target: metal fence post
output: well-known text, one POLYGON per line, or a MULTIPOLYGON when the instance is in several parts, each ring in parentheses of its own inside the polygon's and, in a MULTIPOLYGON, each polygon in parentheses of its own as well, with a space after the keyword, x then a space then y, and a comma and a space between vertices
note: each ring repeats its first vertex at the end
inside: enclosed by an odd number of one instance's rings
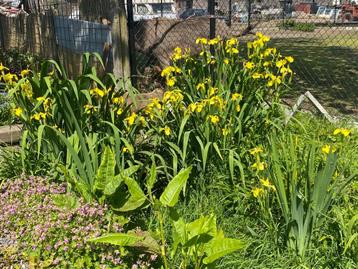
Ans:
POLYGON ((1 22, 3 17, 2 16, 1 14, 0 17, 0 23, 1 21, 0 26, 0 46, 3 47, 1 48, 5 50, 5 38, 3 30, 3 23, 1 22))
POLYGON ((209 35, 210 39, 211 39, 215 38, 216 32, 215 34, 216 22, 214 15, 215 17, 215 0, 208 0, 208 12, 210 16, 210 31, 209 35))
POLYGON ((228 5, 229 5, 228 16, 228 21, 227 26, 229 26, 229 28, 232 24, 232 0, 229 0, 228 5))
POLYGON ((251 30, 251 3, 252 5, 251 0, 248 0, 248 9, 247 7, 248 11, 248 27, 247 25, 248 30, 251 30))
POLYGON ((136 68, 137 70, 136 61, 135 39, 134 37, 134 24, 133 5, 133 1, 131 0, 127 0, 127 16, 128 36, 128 40, 129 54, 130 62, 131 78, 132 84, 136 85, 136 68))

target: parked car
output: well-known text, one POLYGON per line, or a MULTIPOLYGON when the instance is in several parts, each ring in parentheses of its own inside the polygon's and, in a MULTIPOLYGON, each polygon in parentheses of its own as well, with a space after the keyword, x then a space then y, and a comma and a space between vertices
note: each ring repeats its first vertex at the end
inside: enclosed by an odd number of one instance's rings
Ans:
POLYGON ((180 13, 179 16, 180 19, 186 19, 192 17, 208 16, 209 14, 207 10, 205 9, 197 9, 189 8, 191 9, 187 9, 180 13))
POLYGON ((133 4, 134 10, 134 21, 147 20, 157 18, 164 18, 175 19, 177 16, 174 5, 174 2, 170 3, 157 3, 153 1, 153 3, 135 3, 133 4))
POLYGON ((341 9, 339 8, 333 8, 325 6, 319 6, 317 10, 316 16, 322 18, 328 19, 337 20, 341 14, 341 9))
POLYGON ((233 19, 236 21, 243 23, 247 23, 248 21, 248 12, 238 12, 234 14, 233 15, 233 19))

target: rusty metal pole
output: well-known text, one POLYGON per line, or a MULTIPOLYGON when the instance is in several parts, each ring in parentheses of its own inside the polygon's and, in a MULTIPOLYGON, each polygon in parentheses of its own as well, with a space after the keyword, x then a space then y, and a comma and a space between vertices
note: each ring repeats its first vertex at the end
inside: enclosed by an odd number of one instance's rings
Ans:
POLYGON ((135 47, 134 28, 134 24, 133 5, 133 1, 131 0, 127 0, 127 15, 128 35, 128 40, 129 54, 130 60, 131 80, 133 85, 137 84, 136 83, 136 77, 135 79, 136 73, 136 67, 137 69, 136 62, 136 52, 135 47))
POLYGON ((227 5, 229 5, 228 16, 228 21, 227 26, 229 26, 229 28, 232 24, 232 0, 229 0, 229 4, 227 5))

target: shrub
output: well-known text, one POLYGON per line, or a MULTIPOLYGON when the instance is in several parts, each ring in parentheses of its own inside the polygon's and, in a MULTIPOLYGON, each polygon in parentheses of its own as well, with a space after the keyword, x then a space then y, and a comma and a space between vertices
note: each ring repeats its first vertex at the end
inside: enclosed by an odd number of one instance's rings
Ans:
POLYGON ((241 48, 237 39, 233 38, 225 41, 219 37, 209 40, 202 38, 197 39, 197 43, 201 48, 199 55, 193 57, 188 50, 176 48, 172 56, 173 64, 162 71, 162 76, 166 80, 167 90, 162 100, 154 99, 143 111, 143 115, 147 123, 145 127, 149 138, 156 147, 155 151, 171 160, 173 173, 176 174, 178 167, 186 167, 189 162, 199 171, 205 171, 207 164, 213 160, 226 163, 231 151, 246 153, 248 149, 264 142, 266 134, 280 123, 280 110, 278 104, 281 96, 287 89, 292 77, 290 65, 294 58, 281 56, 276 49, 267 47, 268 37, 258 33, 257 39, 247 44, 247 48, 241 48), (247 51, 247 57, 243 56, 240 50, 247 51))
MULTIPOLYGON (((107 74, 101 79, 97 74, 96 69, 89 66, 90 55, 85 53, 83 74, 74 80, 68 79, 65 72, 57 63, 50 61, 43 64, 39 75, 26 69, 22 73, 22 79, 17 83, 7 82, 18 106, 13 110, 23 122, 27 130, 24 136, 29 151, 36 151, 53 162, 62 162, 69 171, 92 189, 93 180, 99 165, 99 154, 108 143, 115 149, 118 171, 128 166, 130 156, 132 163, 137 161, 145 162, 148 154, 156 156, 166 169, 169 165, 174 176, 180 168, 192 163, 197 171, 205 171, 207 164, 215 157, 220 159, 225 165, 228 155, 238 163, 242 155, 232 154, 233 151, 244 153, 253 146, 263 143, 265 135, 270 129, 275 128, 280 114, 278 103, 282 94, 287 88, 292 76, 290 65, 294 58, 281 56, 275 48, 267 48, 268 37, 258 33, 256 40, 247 44, 247 58, 238 53, 240 48, 237 38, 221 41, 220 37, 210 40, 199 38, 197 42, 203 50, 197 57, 177 47, 172 57, 173 65, 163 69, 162 75, 166 81, 168 90, 162 99, 155 99, 141 111, 131 111, 125 100, 123 82, 116 80, 112 74, 107 74)), ((232 179, 234 168, 230 168, 232 179)))
POLYGON ((99 236, 109 231, 116 232, 122 232, 122 227, 114 221, 106 207, 95 203, 89 204, 66 193, 66 184, 49 183, 47 178, 31 177, 5 182, 1 188, 0 198, 3 203, 0 209, 0 228, 2 232, 0 244, 0 268, 12 268, 21 264, 29 264, 31 268, 44 267, 67 268, 130 268, 137 260, 137 265, 150 266, 149 259, 136 257, 132 251, 131 253, 106 246, 100 248, 85 241, 94 236, 99 236))
MULTIPOLYGON (((118 169, 123 169, 128 160, 122 158, 122 147, 130 151, 129 157, 133 153, 132 146, 136 138, 136 128, 129 130, 128 126, 136 125, 131 121, 129 107, 125 101, 124 90, 124 81, 120 81, 114 78, 113 74, 107 74, 103 77, 98 75, 96 69, 89 66, 91 58, 89 54, 84 54, 84 66, 82 75, 73 80, 68 78, 65 71, 54 61, 47 61, 42 64, 40 73, 36 73, 29 70, 22 70, 21 79, 16 83, 17 77, 4 69, 1 78, 6 78, 8 87, 16 103, 13 111, 24 125, 25 130, 23 134, 22 149, 22 155, 23 163, 28 162, 32 153, 37 152, 37 160, 44 159, 51 163, 61 164, 57 166, 68 180, 80 182, 74 186, 84 185, 88 190, 93 190, 93 184, 99 163, 99 155, 106 145, 112 145, 115 149, 118 169)), ((131 93, 128 83, 126 89, 131 93)))
POLYGON ((288 30, 302 31, 307 32, 312 32, 314 31, 316 27, 314 23, 301 22, 297 22, 293 20, 286 20, 278 24, 278 27, 281 28, 288 30))
POLYGON ((37 56, 33 55, 29 53, 24 53, 20 52, 16 49, 8 50, 3 50, 3 48, 0 52, 0 63, 1 63, 9 68, 11 73, 16 73, 14 74, 20 75, 21 71, 25 69, 30 69, 37 70, 37 68, 40 62, 40 58, 37 56))
POLYGON ((91 241, 101 243, 107 243, 124 247, 135 247, 156 253, 162 257, 162 268, 168 269, 175 268, 176 258, 180 260, 180 264, 179 268, 216 268, 216 262, 224 256, 232 253, 245 247, 245 243, 240 240, 225 237, 223 231, 217 229, 216 216, 212 214, 208 216, 202 216, 191 223, 186 223, 182 217, 175 211, 174 207, 178 203, 180 194, 185 187, 191 171, 191 167, 180 171, 169 183, 158 200, 152 193, 152 189, 156 181, 157 170, 154 164, 147 178, 147 185, 148 195, 146 196, 141 188, 132 181, 127 181, 126 183, 131 191, 133 199, 132 204, 132 210, 136 209, 140 207, 140 203, 134 206, 133 201, 148 200, 155 211, 155 216, 159 224, 157 230, 160 236, 160 240, 156 240, 150 235, 154 232, 150 232, 140 234, 128 233, 112 233, 91 240, 91 241), (172 232, 170 235, 165 232, 166 222, 169 216, 171 224, 172 232))
POLYGON ((12 98, 3 93, 0 93, 0 126, 13 124, 12 123, 14 122, 15 118, 11 110, 12 106, 11 106, 13 102, 12 98))
MULTIPOLYGON (((284 140, 272 138, 272 149, 270 156, 270 163, 269 176, 272 180, 274 189, 277 196, 277 202, 281 211, 281 215, 285 222, 284 225, 286 231, 285 235, 289 250, 296 252, 299 257, 304 258, 305 253, 309 246, 313 235, 313 230, 319 227, 328 213, 333 203, 337 202, 343 189, 356 177, 356 174, 347 178, 337 172, 338 157, 335 149, 331 146, 326 145, 322 149, 318 149, 316 144, 306 143, 305 147, 299 148, 298 139, 288 135, 284 140)), ((261 189, 263 193, 266 191, 261 189)))

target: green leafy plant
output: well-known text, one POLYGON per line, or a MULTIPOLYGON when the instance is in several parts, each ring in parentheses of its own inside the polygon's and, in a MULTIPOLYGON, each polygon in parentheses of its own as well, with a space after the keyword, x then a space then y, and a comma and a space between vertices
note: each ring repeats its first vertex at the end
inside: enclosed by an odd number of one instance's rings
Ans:
MULTIPOLYGON (((148 249, 146 251, 157 253, 162 256, 163 268, 175 268, 174 263, 175 259, 180 254, 180 264, 177 268, 208 268, 213 268, 215 263, 219 258, 238 250, 244 248, 245 244, 241 240, 225 238, 223 231, 217 229, 216 223, 216 219, 215 215, 203 216, 193 222, 187 223, 178 214, 173 208, 178 202, 180 194, 185 187, 192 167, 182 170, 170 181, 158 200, 151 192, 156 180, 156 168, 154 164, 153 165, 146 182, 148 195, 144 195, 144 193, 135 182, 131 181, 126 182, 129 189, 135 189, 137 192, 132 192, 129 201, 134 197, 138 200, 146 199, 153 207, 159 224, 160 244, 151 236, 149 232, 140 234, 134 232, 109 234, 91 240, 92 242, 103 243, 107 243, 123 247, 135 247, 148 249), (168 215, 171 222, 172 230, 171 237, 168 238, 165 232, 165 216, 168 215), (172 245, 168 245, 171 241, 172 245)), ((133 211, 141 205, 139 203, 136 207, 132 207, 133 211)))
MULTIPOLYGON (((228 157, 231 151, 244 152, 259 143, 263 143, 265 135, 269 129, 274 129, 280 126, 280 111, 279 104, 281 94, 287 90, 292 77, 292 71, 289 65, 295 60, 291 57, 284 57, 274 48, 270 48, 266 45, 270 38, 259 33, 255 40, 242 47, 235 37, 224 41, 219 37, 209 40, 205 38, 198 38, 197 43, 200 49, 199 55, 192 55, 188 49, 176 48, 172 56, 173 64, 165 68, 161 74, 167 85, 163 98, 154 98, 141 112, 147 123, 144 128, 156 152, 165 159, 169 159, 168 165, 172 170, 174 175, 181 168, 191 164, 195 170, 204 172, 213 160, 223 163, 234 163, 228 157)), ((236 174, 235 168, 231 170, 231 179, 236 174)), ((243 164, 244 159, 240 157, 243 164)))
POLYGON ((0 93, 0 126, 13 124, 15 119, 15 118, 11 110, 13 101, 11 97, 10 97, 5 93, 0 93))
POLYGON ((284 29, 291 30, 307 32, 312 32, 316 29, 316 25, 313 23, 302 22, 298 22, 294 20, 286 20, 278 24, 279 27, 284 29))
POLYGON ((332 204, 336 200, 343 189, 355 176, 354 175, 346 179, 334 179, 338 158, 337 154, 330 151, 321 164, 317 158, 317 148, 314 144, 302 149, 298 148, 298 144, 292 136, 288 136, 287 142, 280 140, 272 139, 271 166, 270 175, 276 190, 278 204, 283 218, 285 222, 286 236, 286 241, 289 249, 294 252, 303 259, 310 244, 314 229, 320 225, 329 211, 332 204))
POLYGON ((16 73, 14 74, 20 75, 22 70, 27 69, 31 69, 35 70, 39 67, 41 60, 39 56, 33 55, 29 53, 23 53, 16 49, 4 50, 3 48, 0 52, 0 61, 3 65, 8 67, 11 73, 16 73))
MULTIPOLYGON (((37 160, 43 159, 50 163, 56 163, 67 180, 71 181, 81 194, 88 199, 93 190, 94 179, 99 165, 99 156, 107 144, 115 147, 117 163, 121 169, 125 169, 126 162, 132 159, 133 147, 136 137, 135 129, 130 130, 125 119, 131 113, 127 104, 124 89, 124 82, 114 78, 113 74, 106 74, 102 77, 97 74, 96 67, 90 67, 91 55, 87 53, 84 57, 83 73, 74 80, 69 79, 62 67, 54 61, 47 61, 42 64, 40 73, 36 73, 29 70, 23 70, 21 79, 16 83, 16 78, 12 76, 12 81, 8 81, 7 86, 15 102, 14 113, 23 124, 25 130, 21 141, 23 167, 33 152, 37 152, 37 160), (124 158, 125 155, 131 158, 124 158)), ((132 95, 130 84, 126 84, 126 88, 129 92, 128 96, 132 95)), ((2 76, 9 74, 4 68, 2 76)), ((100 61, 100 57, 94 54, 98 61, 100 61)))

